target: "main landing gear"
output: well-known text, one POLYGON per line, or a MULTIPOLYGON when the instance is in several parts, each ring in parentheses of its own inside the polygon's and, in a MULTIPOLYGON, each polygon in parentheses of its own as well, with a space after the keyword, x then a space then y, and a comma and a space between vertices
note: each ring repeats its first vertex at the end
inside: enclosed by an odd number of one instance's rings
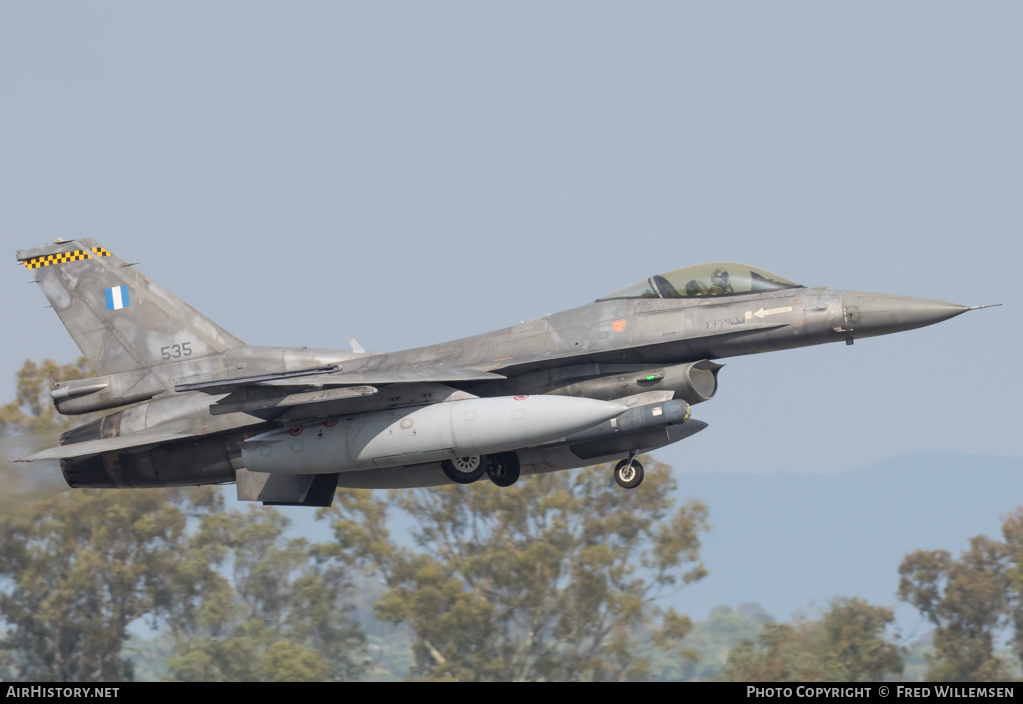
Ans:
POLYGON ((441 465, 445 475, 452 481, 459 484, 469 484, 479 479, 486 470, 485 458, 478 455, 472 455, 463 457, 457 457, 450 460, 442 460, 441 465))
POLYGON ((491 481, 498 487, 508 487, 516 483, 520 475, 520 465, 518 457, 515 452, 506 452, 488 456, 486 468, 486 472, 491 481))
POLYGON ((635 460, 635 453, 631 453, 628 458, 620 461, 615 467, 613 473, 615 481, 622 487, 626 489, 632 489, 638 486, 642 483, 644 476, 644 470, 642 464, 635 460))
POLYGON ((477 481, 485 473, 496 486, 507 487, 516 483, 520 476, 520 465, 517 454, 513 452, 505 452, 492 455, 475 455, 444 460, 440 463, 444 474, 452 481, 459 484, 467 484, 477 481))

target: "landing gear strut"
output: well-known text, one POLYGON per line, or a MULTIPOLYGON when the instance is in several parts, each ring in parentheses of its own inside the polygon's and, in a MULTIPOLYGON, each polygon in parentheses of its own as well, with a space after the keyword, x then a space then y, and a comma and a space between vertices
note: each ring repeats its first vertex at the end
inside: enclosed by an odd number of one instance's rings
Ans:
POLYGON ((642 464, 635 460, 635 453, 631 453, 628 458, 620 461, 615 467, 613 472, 615 481, 622 487, 626 489, 632 489, 638 486, 642 483, 644 476, 644 472, 642 464))

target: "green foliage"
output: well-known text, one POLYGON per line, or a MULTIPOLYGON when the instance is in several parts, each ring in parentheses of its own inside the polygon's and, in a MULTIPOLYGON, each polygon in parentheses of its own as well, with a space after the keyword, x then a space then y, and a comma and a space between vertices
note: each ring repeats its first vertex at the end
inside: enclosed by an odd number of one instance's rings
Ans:
POLYGON ((611 680, 648 678, 650 662, 636 656, 641 638, 652 647, 672 650, 679 657, 692 657, 680 647, 691 626, 688 618, 656 607, 655 599, 706 574, 698 559, 699 533, 707 528, 706 509, 697 501, 675 508, 674 484, 669 467, 646 459, 649 465, 642 489, 624 492, 613 481, 608 466, 534 477, 503 490, 486 483, 395 493, 388 498, 362 491, 339 491, 334 507, 320 514, 332 521, 337 555, 348 555, 387 587, 376 607, 378 619, 407 625, 412 630, 416 678, 445 680, 611 680), (399 547, 389 537, 386 515, 393 504, 412 520, 415 549, 399 547))
POLYGON ((168 663, 168 678, 181 681, 310 681, 347 680, 357 678, 366 666, 364 636, 350 616, 350 584, 345 567, 302 539, 284 539, 288 519, 275 509, 252 506, 249 510, 220 512, 204 517, 188 548, 193 558, 177 577, 180 607, 168 619, 178 647, 168 663))
POLYGON ((859 598, 833 600, 830 609, 818 620, 797 619, 794 623, 766 623, 756 641, 746 638, 731 650, 720 678, 726 681, 767 682, 857 682, 879 681, 887 675, 902 672, 903 665, 898 647, 884 637, 884 632, 894 619, 891 609, 872 606, 859 598))
POLYGON ((165 679, 167 671, 167 661, 174 654, 175 644, 168 631, 164 630, 145 634, 134 632, 122 649, 122 655, 131 662, 135 682, 157 682, 165 679))
POLYGON ((656 671, 662 664, 661 679, 676 681, 707 681, 715 679, 726 663, 730 650, 745 639, 755 641, 766 624, 774 621, 758 604, 741 604, 737 610, 723 604, 714 608, 706 621, 695 622, 690 632, 683 641, 683 645, 699 655, 698 661, 673 659, 653 660, 653 666, 656 671))
POLYGON ((1006 609, 1008 621, 1012 628, 1012 648, 1017 660, 1016 664, 1017 675, 1020 666, 1023 666, 1023 507, 1006 517, 1002 527, 1003 536, 1005 540, 1003 551, 1006 557, 1005 577, 1007 582, 1007 597, 1006 609))
POLYGON ((1016 656, 1023 662, 1023 509, 1017 509, 1003 524, 1004 543, 982 535, 971 538, 969 548, 956 560, 945 550, 913 552, 900 565, 900 598, 914 605, 934 625, 933 652, 928 655, 927 680, 939 681, 985 682, 1006 680, 1013 674, 1009 662, 996 652, 998 638, 1005 627, 1010 627, 1016 656))
POLYGON ((0 526, 0 613, 7 627, 2 646, 7 652, 7 668, 22 680, 98 682, 132 680, 133 668, 121 651, 129 636, 129 626, 138 619, 149 619, 154 625, 158 615, 176 606, 174 577, 185 557, 188 538, 185 530, 188 517, 204 514, 219 507, 219 493, 209 488, 184 491, 107 492, 82 490, 28 505, 20 512, 2 515, 0 526))
MULTIPOLYGON (((365 658, 363 636, 349 616, 350 584, 344 565, 301 540, 284 540, 287 519, 274 509, 254 507, 249 513, 224 512, 220 489, 77 491, 0 516, 0 618, 6 628, 0 641, 0 676, 41 681, 122 681, 134 678, 134 662, 143 663, 147 673, 161 672, 173 679, 299 681, 352 679, 362 674, 365 658), (133 640, 128 628, 143 622, 170 632, 150 641, 133 640), (170 651, 166 666, 153 661, 170 651)), ((0 435, 35 434, 61 431, 89 419, 58 417, 48 395, 53 382, 89 376, 83 359, 72 365, 26 362, 18 373, 18 398, 0 409, 0 435)))
POLYGON ((49 393, 55 382, 83 378, 93 375, 87 368, 85 357, 80 357, 74 364, 59 365, 46 358, 40 365, 28 359, 17 373, 17 398, 0 408, 0 436, 8 436, 21 433, 43 434, 64 431, 84 421, 81 417, 70 418, 59 415, 52 403, 49 393))

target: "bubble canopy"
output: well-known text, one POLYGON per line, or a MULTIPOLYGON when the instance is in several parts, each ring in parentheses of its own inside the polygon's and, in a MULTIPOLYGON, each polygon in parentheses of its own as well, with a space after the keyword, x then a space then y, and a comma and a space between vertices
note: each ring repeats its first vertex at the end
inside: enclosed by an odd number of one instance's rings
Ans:
POLYGON ((645 298, 681 298, 736 295, 794 288, 801 288, 799 284, 762 269, 732 262, 716 262, 690 266, 655 275, 597 299, 598 301, 618 299, 645 298))

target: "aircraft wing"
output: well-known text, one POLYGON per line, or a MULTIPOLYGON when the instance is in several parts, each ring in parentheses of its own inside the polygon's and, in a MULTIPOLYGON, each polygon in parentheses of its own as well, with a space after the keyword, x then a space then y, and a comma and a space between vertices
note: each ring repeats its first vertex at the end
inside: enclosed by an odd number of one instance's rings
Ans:
POLYGON ((195 391, 211 395, 227 395, 209 406, 212 415, 242 412, 265 420, 278 419, 286 414, 290 420, 343 414, 354 411, 352 404, 360 398, 377 394, 381 385, 401 389, 401 394, 413 394, 424 403, 440 401, 456 391, 444 384, 454 382, 496 380, 506 378, 496 373, 464 368, 447 368, 412 371, 355 370, 345 373, 336 365, 300 370, 232 378, 194 378, 178 380, 174 389, 179 392, 195 391))
POLYGON ((168 441, 192 437, 195 433, 181 432, 166 432, 164 433, 146 433, 108 438, 103 438, 64 445, 48 449, 13 461, 20 462, 30 462, 42 460, 78 458, 114 451, 163 443, 168 441))
POLYGON ((187 380, 175 385, 175 391, 199 391, 212 395, 233 392, 246 387, 280 387, 300 389, 392 384, 399 383, 439 383, 469 381, 501 380, 507 377, 495 373, 463 368, 446 368, 418 371, 356 371, 345 373, 334 366, 289 372, 268 374, 245 377, 202 380, 187 380))
POLYGON ((441 383, 467 381, 484 381, 505 379, 505 376, 490 372, 459 368, 448 368, 435 370, 398 372, 390 371, 381 372, 375 371, 324 374, 302 378, 297 380, 287 379, 268 380, 260 385, 273 386, 344 386, 371 384, 379 385, 397 383, 441 383))

